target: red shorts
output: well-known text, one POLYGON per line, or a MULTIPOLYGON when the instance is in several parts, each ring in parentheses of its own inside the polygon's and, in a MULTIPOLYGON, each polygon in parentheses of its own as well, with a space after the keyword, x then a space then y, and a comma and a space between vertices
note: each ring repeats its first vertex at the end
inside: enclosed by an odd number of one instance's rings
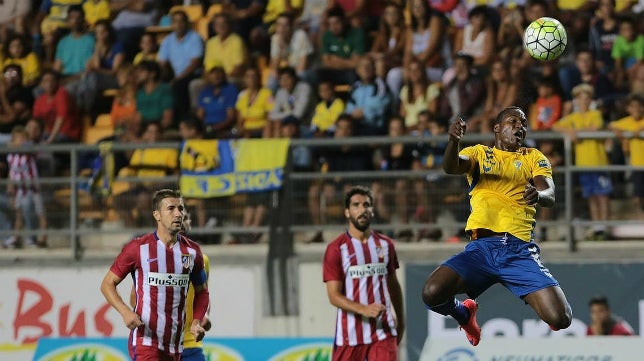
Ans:
POLYGON ((332 357, 332 361, 353 361, 357 360, 374 361, 398 361, 398 349, 397 340, 395 337, 391 337, 371 344, 365 344, 353 346, 335 346, 332 357))
POLYGON ((181 353, 171 354, 166 351, 160 350, 154 347, 144 346, 137 346, 134 348, 130 346, 130 358, 135 361, 180 361, 181 353))

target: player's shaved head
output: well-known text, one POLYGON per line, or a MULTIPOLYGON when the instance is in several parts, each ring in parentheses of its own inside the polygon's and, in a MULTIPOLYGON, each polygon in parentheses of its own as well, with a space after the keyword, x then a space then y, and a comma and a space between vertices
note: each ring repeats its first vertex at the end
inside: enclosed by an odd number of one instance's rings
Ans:
POLYGON ((495 120, 495 124, 499 124, 503 119, 506 115, 512 112, 517 112, 522 118, 527 119, 527 118, 524 112, 520 107, 514 106, 510 106, 501 111, 497 116, 495 120))

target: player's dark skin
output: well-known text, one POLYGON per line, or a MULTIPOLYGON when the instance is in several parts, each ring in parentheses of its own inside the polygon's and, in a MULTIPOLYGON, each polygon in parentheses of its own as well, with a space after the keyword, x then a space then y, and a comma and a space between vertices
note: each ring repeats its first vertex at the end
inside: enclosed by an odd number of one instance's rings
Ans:
MULTIPOLYGON (((523 300, 532 307, 541 319, 555 329, 566 329, 572 322, 572 311, 561 288, 557 285, 527 294, 523 300)), ((439 266, 428 278, 423 288, 422 297, 426 305, 437 306, 446 302, 457 294, 468 293, 468 288, 463 279, 453 270, 446 266, 439 266)), ((495 148, 511 152, 518 151, 522 146, 527 133, 527 120, 525 115, 521 110, 510 108, 500 112, 499 121, 495 123, 493 130, 495 137, 495 148)), ((460 119, 449 126, 449 139, 444 158, 443 168, 446 173, 458 175, 465 174, 478 165, 475 160, 459 156, 459 143, 465 133, 466 127, 466 122, 460 119)), ((527 204, 533 205, 538 204, 545 207, 552 207, 555 202, 554 182, 549 178, 538 176, 532 179, 532 184, 527 184, 523 197, 527 204)))

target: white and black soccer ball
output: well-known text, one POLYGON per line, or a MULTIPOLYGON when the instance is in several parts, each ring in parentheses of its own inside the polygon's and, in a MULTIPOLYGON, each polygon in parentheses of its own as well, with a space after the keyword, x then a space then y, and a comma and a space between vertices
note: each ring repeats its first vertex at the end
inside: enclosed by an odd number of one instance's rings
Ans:
POLYGON ((563 25, 556 19, 549 17, 542 17, 530 23, 524 32, 524 46, 527 52, 535 59, 543 61, 548 61, 556 59, 562 55, 567 45, 567 34, 563 25))

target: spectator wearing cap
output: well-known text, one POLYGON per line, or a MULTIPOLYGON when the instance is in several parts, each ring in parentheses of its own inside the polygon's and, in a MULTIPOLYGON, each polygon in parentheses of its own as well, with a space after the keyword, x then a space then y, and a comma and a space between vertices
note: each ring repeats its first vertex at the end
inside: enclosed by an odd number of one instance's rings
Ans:
POLYGON ((175 30, 162 41, 158 55, 158 59, 163 67, 170 67, 174 75, 171 82, 172 86, 172 93, 174 101, 174 119, 181 119, 190 112, 190 98, 188 90, 189 83, 194 79, 198 77, 201 71, 201 65, 203 54, 203 42, 199 34, 189 28, 190 23, 187 14, 183 11, 179 10, 172 13, 172 21, 175 30))
POLYGON ((204 123, 205 129, 204 136, 208 138, 229 138, 230 132, 236 121, 235 106, 239 92, 236 86, 228 82, 224 68, 220 66, 215 66, 207 72, 206 76, 207 84, 198 97, 197 117, 204 123))

